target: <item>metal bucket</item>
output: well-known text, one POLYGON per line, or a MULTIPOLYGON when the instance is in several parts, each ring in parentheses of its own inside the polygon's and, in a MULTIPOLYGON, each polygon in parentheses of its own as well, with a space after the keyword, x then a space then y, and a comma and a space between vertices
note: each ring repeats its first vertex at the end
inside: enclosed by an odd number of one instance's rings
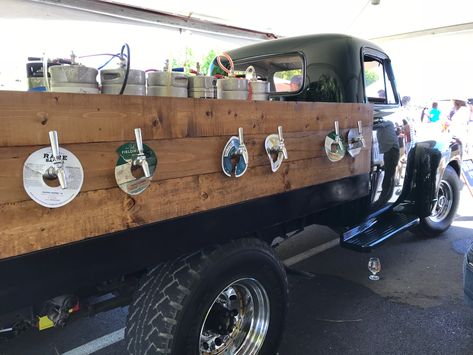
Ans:
POLYGON ((97 69, 88 67, 81 65, 58 65, 56 66, 52 66, 48 68, 51 77, 50 81, 52 85, 60 83, 74 83, 93 84, 97 84, 96 78, 98 73, 97 69))
MULTIPOLYGON (((128 95, 146 96, 146 86, 144 85, 127 84, 123 93, 123 94, 128 95)), ((102 94, 113 94, 118 95, 120 92, 122 88, 122 84, 111 84, 109 85, 103 85, 101 90, 102 94)))
POLYGON ((91 93, 95 94, 99 93, 98 86, 96 79, 98 72, 95 68, 91 68, 81 65, 58 65, 49 67, 48 69, 51 76, 50 83, 50 88, 51 92, 87 93, 91 93))
POLYGON ((162 86, 148 86, 147 91, 147 95, 150 96, 173 97, 188 97, 188 92, 187 87, 162 86))
POLYGON ((189 91, 188 96, 191 98, 212 98, 212 99, 216 97, 216 93, 215 89, 189 89, 189 91))
POLYGON ((167 72, 157 71, 148 73, 148 77, 147 81, 149 87, 156 86, 164 86, 183 87, 187 88, 188 84, 188 79, 186 75, 182 73, 178 72, 167 72))
POLYGON ((192 76, 188 78, 189 82, 189 86, 188 84, 189 89, 214 89, 216 86, 217 79, 213 77, 209 76, 192 76))
POLYGON ((225 78, 217 80, 217 99, 223 99, 244 100, 248 100, 248 80, 239 78, 225 78))
POLYGON ((223 91, 220 95, 219 99, 236 100, 247 100, 248 98, 248 92, 246 91, 223 91))
POLYGON ((217 79, 209 76, 190 76, 189 79, 189 97, 194 98, 216 98, 216 85, 217 79))
POLYGON ((79 83, 81 84, 71 83, 60 83, 55 85, 51 85, 51 89, 50 87, 51 92, 75 93, 76 93, 99 94, 99 90, 98 85, 92 84, 85 84, 79 83))
POLYGON ((249 84, 249 93, 250 93, 248 98, 249 100, 260 101, 267 101, 269 98, 269 94, 268 96, 269 91, 270 83, 266 81, 250 81, 249 84))
MULTIPOLYGON (((121 90, 126 73, 126 70, 123 68, 119 68, 113 69, 102 70, 100 74, 102 86, 102 93, 107 94, 119 94, 121 90)), ((128 74, 127 83, 124 92, 125 95, 137 95, 142 96, 146 95, 146 77, 145 72, 140 70, 130 69, 128 74)))

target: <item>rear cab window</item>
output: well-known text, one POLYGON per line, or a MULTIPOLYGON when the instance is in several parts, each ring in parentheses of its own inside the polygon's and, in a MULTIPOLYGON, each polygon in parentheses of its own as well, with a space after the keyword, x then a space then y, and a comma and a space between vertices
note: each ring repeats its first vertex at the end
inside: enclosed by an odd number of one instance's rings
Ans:
POLYGON ((254 66, 258 80, 267 80, 270 84, 270 95, 277 96, 287 94, 294 94, 300 92, 304 84, 304 61, 303 56, 299 53, 290 53, 288 54, 280 54, 268 56, 243 59, 234 61, 236 73, 245 71, 250 66, 254 66))

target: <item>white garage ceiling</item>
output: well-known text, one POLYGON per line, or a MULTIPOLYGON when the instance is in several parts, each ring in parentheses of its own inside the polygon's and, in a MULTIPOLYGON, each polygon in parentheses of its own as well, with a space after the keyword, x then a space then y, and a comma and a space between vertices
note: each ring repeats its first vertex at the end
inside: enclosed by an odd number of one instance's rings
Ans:
POLYGON ((245 0, 240 0, 236 2, 227 2, 211 0, 192 1, 188 0, 161 1, 139 0, 120 0, 106 2, 124 4, 149 9, 171 13, 259 31, 273 33, 279 36, 289 36, 313 33, 332 32, 347 33, 366 38, 373 38, 389 36, 450 26, 450 30, 456 30, 456 25, 465 24, 473 29, 473 0, 432 1, 428 0, 380 0, 380 5, 372 5, 370 0, 318 0, 291 2, 282 1, 276 2, 245 0))
POLYGON ((66 55, 73 48, 78 54, 99 53, 120 47, 126 41, 134 49, 134 65, 138 68, 160 67, 166 58, 184 58, 188 47, 193 49, 196 57, 202 56, 211 49, 218 51, 227 50, 273 36, 289 36, 313 33, 338 32, 373 40, 387 50, 395 64, 398 82, 403 93, 428 102, 430 98, 471 97, 473 74, 471 70, 471 44, 473 40, 473 0, 380 0, 380 5, 372 5, 370 0, 319 0, 291 2, 241 0, 237 2, 176 0, 170 1, 140 0, 1 0, 0 29, 2 33, 15 33, 15 36, 4 36, 5 48, 15 48, 2 58, 4 71, 0 72, 0 87, 15 88, 22 83, 24 72, 23 60, 28 56, 46 52, 53 57, 66 55))

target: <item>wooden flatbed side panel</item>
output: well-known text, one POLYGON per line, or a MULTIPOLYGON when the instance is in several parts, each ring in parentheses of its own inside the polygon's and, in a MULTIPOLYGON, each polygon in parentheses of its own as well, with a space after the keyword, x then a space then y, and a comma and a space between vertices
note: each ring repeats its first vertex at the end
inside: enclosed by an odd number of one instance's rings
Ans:
MULTIPOLYGON (((154 177, 157 181, 197 175, 221 172, 221 152, 229 137, 203 137, 197 138, 154 140, 144 142, 158 154, 158 169, 154 177)), ((62 146, 75 154, 81 162, 85 173, 84 183, 81 192, 112 188, 116 186, 114 169, 118 156, 116 149, 125 142, 107 142, 105 143, 91 143, 71 144, 62 146)), ((23 147, 0 147, 0 204, 30 200, 24 189, 22 175, 24 161, 33 152, 45 146, 27 146, 23 147)), ((316 131, 308 132, 285 133, 284 136, 286 145, 289 151, 289 161, 326 157, 322 143, 326 135, 326 131, 316 131)), ((245 142, 249 152, 250 166, 267 166, 270 173, 269 162, 263 145, 266 135, 245 135, 245 142)), ((369 127, 365 127, 365 139, 368 145, 371 141, 371 132, 369 127)), ((347 159, 337 164, 350 164, 350 159, 347 155, 347 159)))
MULTIPOLYGON (((276 173, 269 173, 267 165, 252 168, 240 179, 229 179, 220 172, 154 182, 144 193, 133 197, 124 194, 118 187, 82 193, 71 203, 61 208, 55 209, 44 208, 31 201, 0 205, 0 214, 3 220, 0 238, 0 258, 8 257, 81 240, 154 222, 220 207, 333 180, 333 175, 342 177, 364 173, 369 165, 368 155, 364 154, 359 156, 360 164, 332 164, 324 158, 314 158, 287 163, 276 173)), ((161 236, 166 239, 173 236, 161 236)))
POLYGON ((372 109, 369 105, 278 102, 256 102, 143 97, 129 96, 0 92, 0 215, 2 227, 0 231, 0 259, 15 256, 168 219, 229 205, 360 174, 367 174, 370 169, 372 109), (58 131, 60 145, 71 151, 79 158, 84 169, 84 185, 79 195, 67 205, 56 209, 45 208, 30 200, 23 189, 22 176, 23 164, 29 154, 49 144, 48 133, 51 129, 58 131), (142 128, 144 142, 155 150, 158 156, 158 167, 150 187, 139 196, 129 197, 116 186, 114 170, 118 156, 115 150, 124 143, 134 140, 133 128, 142 128), (348 156, 336 163, 331 163, 325 155, 323 148, 325 135, 333 129, 335 119, 339 121, 342 134, 357 126, 357 121, 362 120, 367 147, 354 159, 348 156), (238 127, 243 127, 250 156, 250 166, 246 174, 238 179, 225 177, 221 170, 221 153, 228 138, 237 134, 238 127), (276 133, 279 125, 283 126, 289 157, 278 172, 272 173, 263 145, 266 135, 276 133))
POLYGON ((0 147, 12 146, 49 145, 48 131, 57 130, 61 144, 127 141, 134 140, 133 128, 141 127, 144 141, 158 139, 227 136, 235 135, 239 127, 243 127, 246 134, 267 134, 274 133, 279 125, 283 126, 285 132, 315 131, 333 129, 333 120, 338 120, 342 129, 354 128, 351 121, 362 120, 367 123, 366 117, 372 118, 372 109, 370 105, 297 102, 260 102, 131 96, 16 92, 0 92, 0 147))

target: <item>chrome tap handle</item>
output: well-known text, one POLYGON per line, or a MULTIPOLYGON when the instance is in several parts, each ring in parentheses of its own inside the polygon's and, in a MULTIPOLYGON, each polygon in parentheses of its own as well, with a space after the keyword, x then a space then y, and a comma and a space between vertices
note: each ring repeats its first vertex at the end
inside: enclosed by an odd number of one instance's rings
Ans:
POLYGON ((137 147, 139 155, 145 154, 143 152, 143 145, 141 129, 139 128, 135 128, 134 130, 136 142, 137 147))
POLYGON ((335 130, 335 142, 336 144, 340 144, 340 139, 339 126, 339 122, 337 121, 334 122, 335 130))
POLYGON ((239 154, 242 156, 245 163, 246 164, 248 164, 248 160, 249 160, 248 156, 248 152, 246 146, 244 142, 243 129, 241 126, 238 130, 239 144, 238 154, 239 154))
POLYGON ((238 133, 240 145, 244 145, 243 130, 243 129, 241 126, 238 130, 238 133))
POLYGON ((361 142, 364 149, 366 146, 365 140, 363 135, 362 126, 362 122, 360 121, 356 122, 358 123, 358 127, 359 139, 361 142))
POLYGON ((283 136, 282 130, 282 126, 278 126, 278 130, 279 146, 280 151, 282 152, 285 159, 288 159, 288 155, 283 136))
POLYGON ((152 176, 151 175, 148 162, 144 153, 143 143, 141 129, 139 128, 135 128, 134 130, 137 149, 138 151, 138 155, 134 162, 133 163, 134 165, 138 165, 142 167, 144 175, 148 178, 152 176))
POLYGON ((56 175, 59 181, 60 185, 62 189, 67 189, 67 182, 64 168, 64 164, 60 152, 57 131, 50 131, 49 136, 52 153, 54 157, 54 174, 51 173, 50 169, 46 174, 52 175, 56 175))
POLYGON ((50 131, 49 134, 50 143, 53 155, 55 160, 58 160, 58 157, 60 157, 59 145, 58 140, 57 131, 50 131))

